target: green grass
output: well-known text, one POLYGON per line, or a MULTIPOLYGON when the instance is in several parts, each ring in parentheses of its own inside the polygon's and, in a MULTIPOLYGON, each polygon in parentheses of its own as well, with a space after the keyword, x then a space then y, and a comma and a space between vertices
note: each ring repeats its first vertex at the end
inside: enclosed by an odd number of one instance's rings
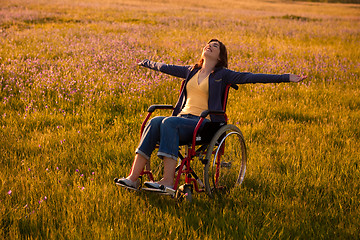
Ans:
POLYGON ((359 5, 271 1, 151 1, 108 0, 104 1, 18 1, 0 1, 0 238, 49 239, 186 239, 359 239, 359 198, 360 86, 359 81, 360 41, 359 5), (175 78, 137 67, 136 63, 145 58, 175 64, 193 64, 199 59, 203 45, 216 36, 228 46, 230 68, 234 70, 277 74, 290 72, 309 76, 305 83, 295 84, 242 85, 238 91, 231 91, 227 110, 230 121, 243 131, 249 153, 246 178, 240 187, 211 199, 204 194, 195 194, 193 203, 179 202, 173 199, 150 194, 129 192, 114 186, 112 178, 128 174, 138 142, 140 126, 149 105, 156 103, 175 104, 180 82, 175 78))

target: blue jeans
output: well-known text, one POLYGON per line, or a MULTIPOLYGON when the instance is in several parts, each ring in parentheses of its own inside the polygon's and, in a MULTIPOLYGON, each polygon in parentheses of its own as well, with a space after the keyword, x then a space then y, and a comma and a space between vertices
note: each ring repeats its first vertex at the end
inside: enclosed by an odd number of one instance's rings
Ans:
MULTIPOLYGON (((191 142, 194 130, 200 118, 200 117, 188 114, 189 115, 183 115, 178 117, 174 116, 170 117, 156 117, 151 119, 146 126, 141 137, 140 143, 136 151, 137 154, 140 154, 148 160, 150 159, 151 154, 155 148, 157 143, 159 143, 158 155, 160 158, 167 157, 177 160, 178 156, 179 146, 181 142, 191 142)), ((203 122, 201 127, 207 122, 211 121, 206 118, 203 122)))

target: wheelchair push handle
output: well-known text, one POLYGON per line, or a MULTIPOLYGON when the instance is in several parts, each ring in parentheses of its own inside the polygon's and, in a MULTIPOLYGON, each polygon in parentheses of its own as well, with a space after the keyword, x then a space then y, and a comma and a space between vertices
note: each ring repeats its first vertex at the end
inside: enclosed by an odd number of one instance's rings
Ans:
POLYGON ((236 90, 238 90, 239 86, 238 88, 238 85, 234 84, 231 84, 230 87, 236 90))

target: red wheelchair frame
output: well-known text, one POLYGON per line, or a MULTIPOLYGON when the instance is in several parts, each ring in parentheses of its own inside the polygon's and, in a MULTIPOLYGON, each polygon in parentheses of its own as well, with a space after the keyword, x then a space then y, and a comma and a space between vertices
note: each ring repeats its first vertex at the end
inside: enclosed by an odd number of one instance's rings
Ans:
MULTIPOLYGON (((196 192, 204 192, 205 190, 204 184, 202 182, 196 174, 191 167, 191 162, 195 156, 199 156, 201 152, 204 156, 204 150, 206 154, 207 144, 197 144, 197 139, 200 127, 205 119, 209 114, 218 115, 223 115, 225 118, 225 123, 221 124, 226 126, 228 120, 226 113, 225 114, 228 97, 229 90, 232 86, 236 91, 239 87, 235 85, 227 85, 225 91, 223 98, 223 111, 215 111, 207 110, 202 113, 193 133, 191 143, 186 144, 185 156, 184 158, 179 151, 179 157, 181 161, 180 165, 176 169, 176 177, 174 185, 174 189, 176 192, 179 188, 180 179, 182 175, 185 175, 185 185, 190 186, 192 191, 192 185, 196 192), (202 146, 197 149, 195 147, 200 145, 202 146)), ((140 132, 142 136, 146 124, 154 111, 158 109, 174 109, 172 105, 151 105, 148 109, 148 113, 145 119, 142 124, 140 132)), ((150 165, 148 164, 142 171, 140 176, 147 175, 150 181, 154 181, 154 177, 150 169, 150 165)), ((216 171, 215 176, 216 181, 214 185, 217 185, 217 181, 219 174, 219 169, 220 163, 218 163, 216 171)), ((217 154, 218 161, 220 161, 220 157, 224 152, 224 145, 222 145, 218 156, 217 154)), ((180 91, 181 92, 185 84, 183 80, 180 91)), ((205 159, 205 161, 209 161, 209 159, 205 159)))

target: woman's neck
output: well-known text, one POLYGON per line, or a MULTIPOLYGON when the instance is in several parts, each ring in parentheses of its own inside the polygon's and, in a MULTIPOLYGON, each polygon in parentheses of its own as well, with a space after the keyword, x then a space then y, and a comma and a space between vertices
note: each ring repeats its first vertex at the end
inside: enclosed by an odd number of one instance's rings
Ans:
POLYGON ((215 61, 207 60, 205 57, 202 65, 202 66, 200 70, 203 73, 210 74, 214 70, 217 63, 217 61, 215 61))

